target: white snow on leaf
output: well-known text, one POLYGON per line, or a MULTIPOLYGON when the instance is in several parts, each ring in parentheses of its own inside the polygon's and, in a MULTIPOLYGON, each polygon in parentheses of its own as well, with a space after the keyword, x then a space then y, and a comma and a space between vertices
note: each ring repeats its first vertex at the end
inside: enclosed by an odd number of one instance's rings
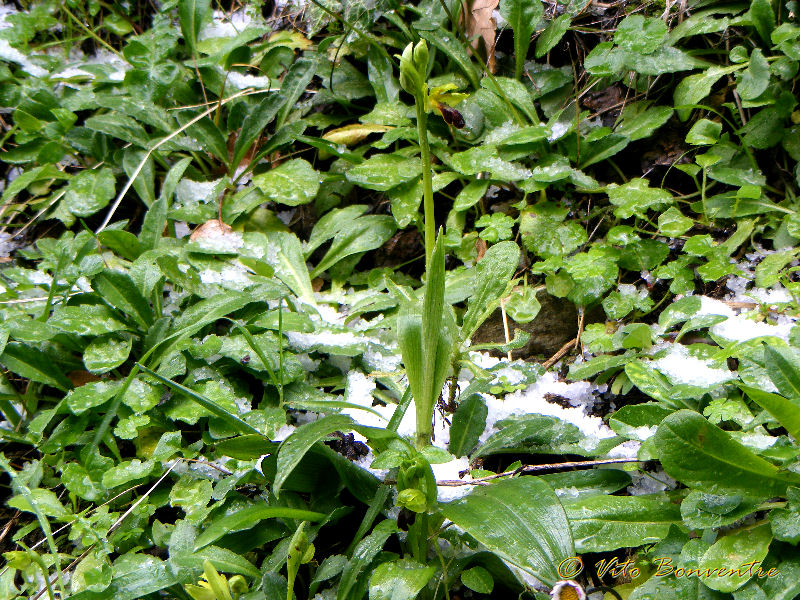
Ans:
POLYGON ((749 318, 750 315, 756 315, 754 311, 744 311, 739 314, 732 308, 723 302, 706 296, 701 296, 701 307, 698 315, 712 314, 726 316, 726 320, 713 326, 709 330, 712 334, 730 341, 742 342, 761 336, 774 336, 788 341, 790 331, 794 324, 794 319, 787 318, 779 319, 778 323, 774 325, 749 318))
POLYGON ((228 81, 230 84, 238 89, 254 88, 261 89, 269 88, 271 83, 269 77, 263 76, 257 76, 231 71, 228 75, 228 81))
POLYGON ((674 384, 686 384, 701 387, 708 387, 720 384, 735 378, 735 374, 728 370, 712 367, 713 361, 700 359, 690 355, 688 348, 681 344, 671 344, 667 355, 657 360, 652 362, 652 366, 668 377, 674 384))

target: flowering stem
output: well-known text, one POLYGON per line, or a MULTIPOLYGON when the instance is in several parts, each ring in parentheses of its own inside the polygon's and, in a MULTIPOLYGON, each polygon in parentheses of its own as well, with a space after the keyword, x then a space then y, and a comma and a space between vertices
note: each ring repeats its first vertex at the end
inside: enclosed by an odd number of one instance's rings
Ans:
POLYGON ((429 271, 431 256, 435 242, 435 224, 432 183, 431 156, 427 133, 427 114, 425 108, 425 99, 422 93, 414 94, 416 107, 418 136, 421 153, 422 167, 424 216, 426 271, 429 271))

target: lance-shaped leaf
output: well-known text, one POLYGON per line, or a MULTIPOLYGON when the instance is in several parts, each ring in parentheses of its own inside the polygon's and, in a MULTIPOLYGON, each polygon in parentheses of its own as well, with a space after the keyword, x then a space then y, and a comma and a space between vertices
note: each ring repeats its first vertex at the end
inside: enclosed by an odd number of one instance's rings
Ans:
POLYGON ((557 568, 562 561, 575 553, 569 525, 564 509, 551 487, 540 478, 527 476, 500 481, 475 490, 463 498, 447 504, 443 508, 444 515, 475 538, 498 556, 528 572, 552 587, 560 578, 557 568))
POLYGON ((210 10, 210 0, 180 0, 178 3, 178 12, 181 30, 185 43, 189 48, 191 53, 195 54, 195 48, 199 32, 210 10))

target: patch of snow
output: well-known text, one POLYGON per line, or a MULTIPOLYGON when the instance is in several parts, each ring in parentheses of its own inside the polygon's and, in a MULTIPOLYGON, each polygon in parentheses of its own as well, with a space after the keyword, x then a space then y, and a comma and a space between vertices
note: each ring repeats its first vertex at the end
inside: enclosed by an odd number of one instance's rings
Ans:
POLYGON ((488 410, 486 427, 479 440, 482 444, 493 433, 495 423, 514 415, 537 414, 555 417, 574 425, 588 438, 601 439, 613 437, 617 435, 599 417, 588 415, 583 407, 593 405, 595 389, 591 383, 586 381, 571 383, 558 381, 555 373, 547 372, 537 382, 526 389, 517 391, 500 399, 487 394, 483 394, 488 410), (550 393, 568 398, 575 407, 567 408, 547 401, 544 396, 550 393))
POLYGON ((241 267, 228 265, 224 267, 219 272, 209 268, 202 270, 198 274, 202 283, 207 284, 218 284, 231 289, 241 289, 252 283, 252 282, 246 271, 241 267))
POLYGON ((277 212, 276 216, 286 225, 288 226, 296 212, 295 208, 289 210, 277 212))
POLYGON ((222 11, 214 10, 212 16, 212 22, 206 25, 199 33, 198 40, 231 37, 235 37, 245 29, 252 21, 252 19, 245 10, 238 10, 233 12, 229 17, 222 11))
POLYGON ((296 429, 296 426, 287 424, 281 427, 273 434, 271 439, 274 441, 282 441, 289 437, 296 429))
MULTIPOLYGON (((456 480, 469 481, 471 478, 468 473, 463 479, 459 477, 459 473, 469 469, 469 462, 468 458, 464 457, 455 459, 446 463, 431 465, 435 477, 437 481, 448 480, 456 480)), ((463 485, 461 486, 437 486, 437 497, 440 502, 448 502, 462 497, 470 492, 474 486, 470 485, 463 485)))
POLYGON ((645 495, 659 493, 674 486, 678 483, 669 476, 661 468, 651 474, 635 471, 630 473, 632 478, 632 483, 627 489, 628 493, 633 496, 645 495))
POLYGON ((668 377, 674 384, 686 384, 701 387, 709 387, 720 384, 735 378, 735 374, 727 369, 721 369, 710 366, 714 361, 700 359, 690 355, 687 347, 681 344, 671 344, 667 355, 657 360, 652 362, 652 366, 668 377))
POLYGON ((571 124, 566 123, 562 122, 556 122, 551 126, 550 130, 550 134, 547 139, 550 142, 556 141, 562 137, 570 130, 571 124))
POLYGON ((739 314, 732 308, 723 302, 706 296, 701 296, 701 307, 698 315, 712 314, 726 316, 726 320, 713 326, 708 330, 713 334, 730 341, 742 342, 761 336, 775 336, 788 341, 790 331, 793 325, 793 320, 789 319, 780 320, 775 326, 764 322, 758 322, 749 318, 750 311, 739 314))
POLYGON ((46 70, 32 63, 29 58, 16 49, 12 47, 6 39, 0 39, 0 59, 19 64, 26 72, 35 77, 42 77, 48 74, 46 70))
POLYGON ((228 73, 228 81, 230 84, 238 89, 254 88, 261 89, 269 88, 271 84, 270 78, 265 76, 256 76, 248 74, 244 74, 233 71, 228 73))

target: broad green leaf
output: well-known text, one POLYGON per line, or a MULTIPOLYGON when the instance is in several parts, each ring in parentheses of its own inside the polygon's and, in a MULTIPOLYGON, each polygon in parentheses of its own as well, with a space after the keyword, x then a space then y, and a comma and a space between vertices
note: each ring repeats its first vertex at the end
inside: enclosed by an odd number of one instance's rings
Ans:
MULTIPOLYGON (((162 196, 152 204, 145 215, 142 225, 138 240, 143 251, 155 248, 160 241, 167 222, 168 201, 165 199, 162 186, 162 196)), ((184 159, 184 161, 188 161, 191 159, 184 159)), ((188 162, 184 163, 188 166, 188 162)))
POLYGON ((655 17, 645 17, 639 14, 634 14, 627 17, 620 22, 614 35, 614 42, 621 48, 640 54, 651 54, 664 44, 667 31, 667 27, 663 19, 655 17))
POLYGON ((474 180, 467 184, 457 195, 453 206, 453 210, 460 211, 464 211, 470 208, 478 202, 485 194, 488 188, 489 182, 485 180, 474 180))
POLYGON ((543 258, 568 255, 587 241, 588 236, 584 228, 576 221, 561 222, 563 219, 533 212, 524 212, 521 217, 520 228, 520 234, 526 247, 537 255, 543 258))
POLYGON ((201 29, 210 11, 210 0, 178 0, 178 13, 181 31, 186 45, 189 49, 191 54, 195 55, 195 47, 200 29, 201 29))
POLYGON ((133 282, 128 274, 120 271, 104 270, 92 280, 93 289, 101 296, 104 301, 133 318, 138 324, 144 328, 151 326, 153 322, 153 312, 147 301, 133 282))
POLYGON ((123 461, 110 468, 103 474, 102 481, 103 486, 110 489, 148 476, 156 465, 153 460, 142 461, 138 459, 134 459, 129 461, 123 461))
POLYGON ((109 334, 110 335, 101 336, 92 340, 83 353, 83 361, 86 368, 89 372, 96 373, 105 373, 123 364, 129 357, 132 346, 132 338, 109 334))
POLYGON ((684 216, 678 208, 673 206, 669 208, 658 217, 658 231, 663 234, 672 237, 676 237, 682 235, 692 227, 695 222, 691 219, 684 216))
POLYGON ((463 584, 468 588, 478 593, 485 594, 491 594, 494 586, 494 580, 491 574, 481 566, 476 566, 462 572, 460 577, 463 584))
POLYGON ((241 555, 228 549, 211 545, 191 553, 183 553, 171 559, 173 563, 183 566, 189 566, 197 568, 202 566, 203 561, 208 560, 217 570, 226 573, 237 574, 258 579, 261 575, 260 571, 249 561, 241 555))
POLYGON ((300 242, 293 233, 278 231, 271 231, 263 238, 266 254, 264 259, 274 270, 276 277, 282 281, 293 293, 305 302, 314 306, 316 304, 309 274, 300 242))
POLYGON ((502 559, 506 560, 526 571, 550 586, 561 579, 556 568, 565 559, 575 555, 569 524, 564 509, 550 486, 537 477, 522 477, 503 480, 472 491, 465 497, 443 505, 443 515, 475 538, 502 559))
POLYGON ((457 37, 442 29, 438 29, 433 31, 418 31, 419 35, 434 47, 441 51, 454 62, 468 79, 473 87, 477 89, 479 85, 476 69, 473 65, 467 50, 457 37))
POLYGON ((278 93, 271 93, 257 105, 252 107, 242 123, 241 131, 234 145, 230 169, 234 172, 238 169, 243 159, 263 130, 274 118, 286 100, 286 96, 278 93))
POLYGON ((420 161, 392 154, 378 154, 351 168, 346 174, 347 180, 361 187, 381 191, 386 191, 397 186, 415 179, 421 175, 420 161))
POLYGON ((296 206, 309 203, 314 199, 319 189, 319 173, 304 159, 296 158, 288 161, 271 170, 253 177, 253 183, 263 192, 267 199, 280 204, 291 206, 296 206))
POLYGON ((737 492, 758 497, 784 496, 788 484, 800 482, 800 476, 780 471, 771 463, 757 456, 732 438, 728 433, 711 424, 698 413, 688 410, 680 410, 665 418, 660 425, 654 439, 661 463, 668 474, 685 485, 698 488, 713 494, 723 494, 737 492))
POLYGON ((699 568, 703 570, 707 569, 724 570, 728 574, 724 577, 719 576, 704 578, 703 582, 709 588, 722 592, 732 592, 740 588, 757 572, 741 566, 754 561, 761 562, 766 556, 772 539, 772 535, 769 525, 764 524, 759 526, 743 528, 727 534, 716 541, 705 553, 700 562, 699 568))
POLYGON ((653 136, 655 131, 662 126, 669 120, 673 113, 673 109, 666 106, 654 106, 641 110, 648 105, 645 103, 635 103, 624 110, 622 114, 622 121, 620 125, 614 133, 623 135, 631 141, 635 141, 653 136))
POLYGON ((105 207, 115 196, 115 179, 110 168, 105 167, 99 170, 85 170, 76 175, 71 179, 64 195, 63 201, 69 212, 78 217, 88 217, 105 207))
POLYGON ((671 389, 672 387, 666 377, 661 374, 641 360, 636 360, 625 365, 625 372, 632 383, 644 393, 653 398, 660 401, 669 406, 675 408, 680 405, 671 399, 671 389))
POLYGON ((681 522, 680 507, 667 497, 625 496, 611 496, 602 495, 586 497, 564 502, 564 509, 570 524, 577 552, 604 552, 626 547, 634 547, 658 541, 666 536, 671 525, 681 522))
POLYGON ((542 475, 541 478, 549 484, 560 498, 571 499, 583 496, 596 496, 600 494, 611 494, 627 487, 631 484, 631 475, 619 469, 609 469, 603 468, 579 471, 571 471, 542 475))
POLYGON ((504 241, 491 246, 480 261, 475 266, 474 292, 469 299, 467 311, 464 316, 462 324, 462 339, 470 339, 482 322, 495 310, 497 303, 505 292, 518 266, 520 253, 519 247, 513 241, 504 241))
POLYGON ((715 495, 706 493, 699 490, 693 490, 681 501, 681 512, 684 524, 693 529, 697 530, 723 527, 731 524, 758 510, 763 501, 758 498, 750 498, 736 494, 715 495))
POLYGON ((769 64, 760 49, 757 48, 752 51, 748 68, 744 71, 741 74, 736 88, 742 99, 748 101, 753 100, 760 96, 768 87, 770 79, 770 69, 769 64))
POLYGON ((800 542, 800 488, 794 487, 789 487, 787 493, 787 503, 785 508, 775 509, 769 513, 769 520, 771 524, 772 532, 776 539, 796 545, 800 542))
POLYGON ((63 506, 54 492, 48 489, 40 488, 35 488, 30 490, 30 495, 14 495, 7 503, 9 507, 14 508, 21 511, 35 513, 37 508, 44 516, 60 519, 63 519, 69 515, 69 511, 63 506))
POLYGON ((66 391, 72 388, 72 384, 62 371, 54 363, 51 358, 36 348, 28 345, 15 342, 7 343, 2 355, 0 355, 0 364, 20 376, 35 382, 46 384, 61 390, 66 391))
POLYGON ((479 394, 473 394, 460 402, 453 418, 450 430, 450 438, 448 448, 451 453, 457 457, 468 455, 476 446, 479 438, 485 427, 488 410, 485 402, 479 394))
MULTIPOLYGON (((569 28, 571 21, 571 16, 566 13, 552 20, 538 38, 535 49, 535 54, 536 58, 541 58, 551 50, 563 37, 569 28)), ((515 47, 517 35, 515 30, 515 47)))
POLYGON ((673 197, 668 191, 660 188, 650 188, 647 179, 635 178, 622 185, 609 187, 608 194, 610 202, 615 206, 614 213, 619 218, 629 218, 634 215, 645 218, 647 210, 673 204, 673 197))
POLYGON ((265 519, 280 518, 308 521, 320 521, 326 518, 326 514, 317 512, 295 508, 264 505, 252 505, 245 508, 238 509, 234 512, 213 520, 210 525, 206 526, 196 539, 194 547, 196 551, 212 543, 227 534, 250 529, 265 519))
POLYGON ((369 582, 369 600, 413 600, 425 586, 436 571, 434 567, 421 564, 409 559, 402 559, 397 561, 381 563, 371 574, 369 582))
POLYGON ((608 424, 617 434, 633 439, 643 441, 651 436, 661 421, 674 411, 659 404, 653 403, 623 406, 610 417, 608 424))
POLYGON ((335 414, 323 417, 315 421, 304 425, 296 430, 287 438, 283 441, 278 450, 277 461, 277 474, 272 489, 275 496, 279 495, 283 484, 313 445, 335 431, 347 431, 352 429, 355 423, 349 416, 335 414))
POLYGON ((576 426, 556 417, 536 414, 527 414, 498 422, 499 431, 494 433, 474 452, 473 457, 485 456, 509 448, 515 448, 523 446, 533 446, 541 453, 554 453, 565 452, 567 447, 580 441, 583 436, 576 426))
POLYGON ((499 7, 500 14, 512 28, 514 35, 515 76, 518 80, 522 78, 524 65, 530 44, 532 35, 544 12, 543 4, 538 0, 501 0, 499 7))
POLYGON ((770 380, 774 383, 780 394, 796 402, 800 402, 800 369, 798 369, 796 353, 792 352, 787 349, 777 348, 770 345, 765 345, 764 350, 764 356, 765 366, 769 376, 770 380))
POLYGON ((694 74, 683 78, 676 86, 673 95, 673 99, 679 118, 684 121, 688 119, 693 107, 709 95, 714 84, 725 75, 732 73, 744 67, 737 65, 729 67, 712 67, 699 74, 694 74))
POLYGON ((571 278, 573 285, 567 296, 569 300, 579 306, 585 307, 600 301, 602 295, 606 292, 615 284, 619 270, 613 256, 605 250, 592 246, 588 252, 584 252, 574 255, 565 263, 563 271, 571 278))
POLYGON ((364 205, 351 205, 343 208, 338 208, 330 211, 317 220, 307 242, 304 245, 304 254, 307 258, 320 246, 332 238, 350 222, 356 219, 368 210, 368 206, 364 205))
POLYGON ((722 130, 722 123, 711 121, 707 119, 699 119, 692 127, 686 135, 686 143, 693 145, 713 145, 718 141, 722 130))
MULTIPOLYGON (((750 399, 766 411, 782 425, 795 440, 800 439, 800 402, 796 400, 792 400, 783 396, 741 384, 739 384, 740 389, 745 392, 750 399)), ((768 374, 775 378, 774 372, 768 368, 768 374)))
POLYGON ((95 407, 103 404, 115 395, 119 387, 119 381, 96 381, 87 383, 68 392, 65 398, 68 407, 75 415, 79 415, 95 407))
POLYGON ((313 271, 310 277, 316 277, 348 256, 365 252, 381 247, 396 231, 394 220, 390 217, 383 215, 365 215, 354 220, 342 222, 327 252, 313 271))
POLYGON ((354 594, 358 579, 362 572, 382 549, 389 537, 394 533, 399 533, 395 520, 385 519, 376 525, 372 532, 359 542, 343 571, 336 595, 336 600, 354 600, 361 597, 354 594))
POLYGON ((117 318, 111 309, 104 305, 93 305, 67 306, 61 305, 56 308, 47 323, 66 332, 84 336, 100 335, 117 331, 123 331, 128 329, 128 325, 117 318))
POLYGON ((284 103, 275 118, 276 126, 276 130, 280 129, 299 98, 305 91, 316 71, 317 65, 315 60, 303 57, 295 61, 283 79, 281 84, 280 95, 284 98, 284 103))
POLYGON ((748 14, 752 23, 763 42, 769 45, 771 42, 771 34, 775 27, 775 14, 770 0, 752 0, 748 14))
POLYGON ((756 265, 755 274, 755 280, 756 286, 763 288, 769 288, 778 282, 781 270, 795 258, 800 251, 800 249, 778 251, 765 257, 756 265))
POLYGON ((168 564, 153 556, 142 554, 126 554, 117 559, 112 568, 113 577, 110 586, 101 592, 97 592, 86 590, 70 596, 70 600, 107 600, 112 597, 116 600, 135 600, 153 594, 178 583, 168 564))

